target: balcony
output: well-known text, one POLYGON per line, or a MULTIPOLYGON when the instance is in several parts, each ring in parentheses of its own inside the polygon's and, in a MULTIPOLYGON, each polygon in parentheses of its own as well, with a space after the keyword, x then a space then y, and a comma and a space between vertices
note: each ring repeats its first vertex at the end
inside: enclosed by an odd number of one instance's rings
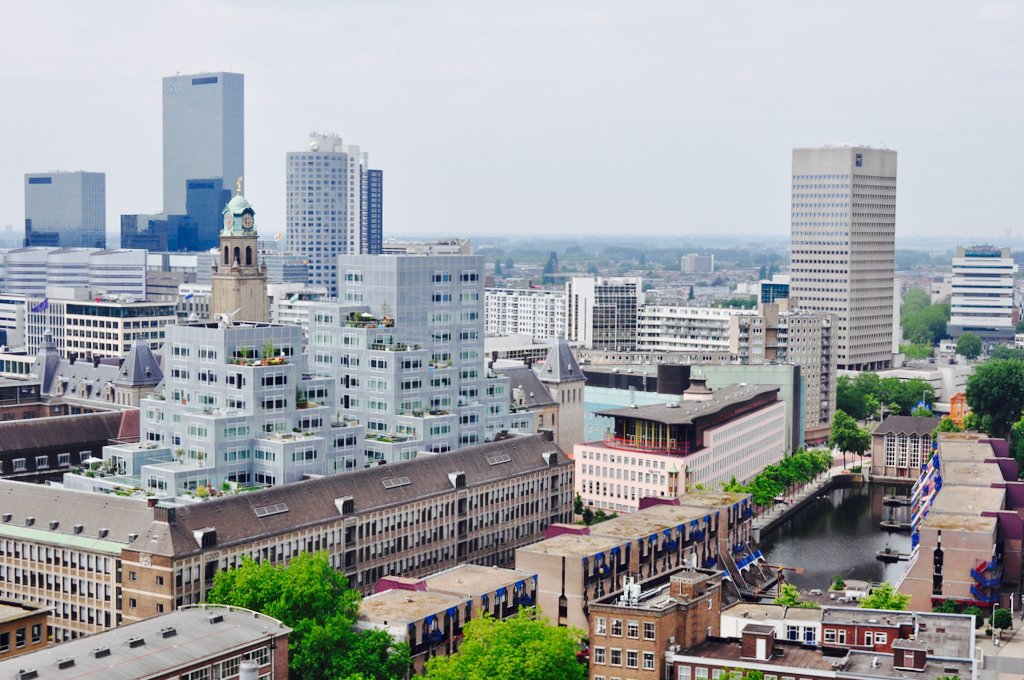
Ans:
POLYGON ((603 442, 606 447, 615 449, 647 453, 652 453, 674 455, 688 455, 692 452, 688 442, 681 442, 671 439, 661 442, 657 442, 644 440, 638 441, 633 437, 622 438, 606 432, 603 442))

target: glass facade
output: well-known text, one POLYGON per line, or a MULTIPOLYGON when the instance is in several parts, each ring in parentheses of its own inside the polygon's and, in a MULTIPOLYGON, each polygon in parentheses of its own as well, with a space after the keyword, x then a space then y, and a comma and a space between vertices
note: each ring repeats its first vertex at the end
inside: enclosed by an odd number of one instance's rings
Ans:
POLYGON ((187 215, 187 190, 189 180, 219 179, 230 188, 236 180, 244 174, 244 76, 236 73, 214 73, 210 74, 170 76, 163 79, 164 215, 187 215))
POLYGON ((25 246, 93 247, 104 248, 106 243, 105 228, 105 173, 78 171, 25 175, 25 211, 26 215, 25 246))

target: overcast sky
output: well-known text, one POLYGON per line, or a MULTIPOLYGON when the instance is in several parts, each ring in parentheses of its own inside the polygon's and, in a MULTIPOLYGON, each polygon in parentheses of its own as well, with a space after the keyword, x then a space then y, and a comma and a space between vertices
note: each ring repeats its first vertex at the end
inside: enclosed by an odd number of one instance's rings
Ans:
POLYGON ((162 207, 161 77, 179 72, 230 70, 246 75, 246 194, 255 206, 260 232, 284 231, 285 152, 304 149, 310 130, 335 132, 369 152, 372 166, 385 170, 384 234, 760 234, 788 234, 791 147, 829 143, 883 144, 899 151, 897 234, 951 236, 1024 234, 1019 197, 1024 183, 1024 9, 1019 2, 553 2, 202 2, 24 2, 5 5, 0 21, 0 225, 24 225, 23 172, 82 169, 107 172, 107 231, 117 230, 120 214, 158 212, 162 207))

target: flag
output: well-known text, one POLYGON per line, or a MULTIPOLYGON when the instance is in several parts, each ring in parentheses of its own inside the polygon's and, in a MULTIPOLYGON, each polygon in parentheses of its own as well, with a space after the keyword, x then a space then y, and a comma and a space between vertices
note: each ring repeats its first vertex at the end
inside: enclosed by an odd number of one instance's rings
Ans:
POLYGON ((296 293, 291 296, 289 302, 293 304, 297 302, 299 299, 299 295, 300 294, 296 293))
POLYGON ((189 292, 184 298, 185 301, 192 299, 194 296, 194 292, 189 292))
POLYGON ((275 234, 274 239, 276 241, 281 241, 283 237, 282 233, 279 232, 275 234))
POLYGON ((38 304, 32 307, 31 311, 34 313, 38 313, 46 311, 48 308, 48 298, 44 298, 44 300, 38 304))

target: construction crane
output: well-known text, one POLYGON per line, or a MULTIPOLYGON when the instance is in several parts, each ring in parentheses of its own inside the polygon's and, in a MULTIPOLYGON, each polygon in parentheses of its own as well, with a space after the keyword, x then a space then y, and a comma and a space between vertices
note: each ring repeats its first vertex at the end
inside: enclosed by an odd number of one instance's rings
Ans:
MULTIPOLYGON (((781 592, 781 587, 785 581, 784 572, 789 571, 799 575, 804 574, 805 569, 801 567, 792 567, 784 565, 777 565, 763 564, 762 567, 769 570, 775 570, 777 576, 776 581, 778 592, 781 592)), ((758 596, 765 596, 770 589, 766 586, 759 586, 754 593, 758 596)))

